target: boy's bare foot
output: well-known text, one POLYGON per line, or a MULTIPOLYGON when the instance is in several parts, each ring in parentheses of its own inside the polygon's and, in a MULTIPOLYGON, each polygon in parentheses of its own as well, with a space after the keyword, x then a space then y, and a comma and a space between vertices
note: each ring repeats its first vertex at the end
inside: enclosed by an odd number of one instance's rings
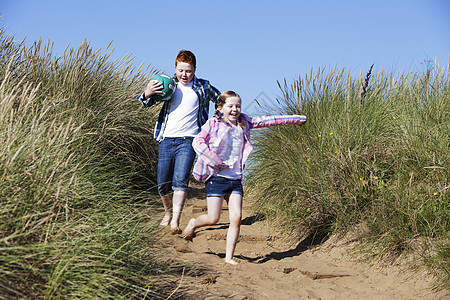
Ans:
POLYGON ((225 262, 232 265, 236 265, 239 263, 237 262, 232 259, 228 259, 230 260, 225 259, 225 262))
POLYGON ((195 230, 194 226, 195 218, 191 219, 183 232, 183 239, 187 240, 191 240, 195 230))
POLYGON ((160 224, 160 226, 165 226, 169 225, 169 224, 171 220, 171 215, 170 213, 166 213, 163 218, 160 224))
POLYGON ((179 228, 173 228, 175 229, 171 229, 170 234, 173 235, 181 234, 182 232, 183 231, 179 228))

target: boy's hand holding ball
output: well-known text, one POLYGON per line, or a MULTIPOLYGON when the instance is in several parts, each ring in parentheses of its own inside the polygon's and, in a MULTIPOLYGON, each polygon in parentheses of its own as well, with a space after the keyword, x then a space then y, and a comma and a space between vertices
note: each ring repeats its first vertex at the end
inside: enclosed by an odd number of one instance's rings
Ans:
POLYGON ((146 88, 144 96, 147 98, 150 97, 154 98, 154 100, 159 101, 165 101, 170 100, 172 96, 176 89, 176 84, 174 80, 169 76, 165 74, 155 74, 151 79, 149 83, 146 88))
POLYGON ((152 95, 156 93, 162 94, 163 84, 160 82, 156 80, 150 80, 150 81, 146 87, 144 96, 146 97, 144 98, 148 98, 152 95))

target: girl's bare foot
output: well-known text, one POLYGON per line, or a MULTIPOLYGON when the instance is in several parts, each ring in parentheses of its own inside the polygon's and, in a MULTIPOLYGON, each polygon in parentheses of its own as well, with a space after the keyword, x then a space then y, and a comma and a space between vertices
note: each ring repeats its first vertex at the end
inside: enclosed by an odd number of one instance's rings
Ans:
POLYGON ((232 265, 237 265, 238 263, 232 259, 227 260, 226 258, 225 261, 225 262, 232 265))
POLYGON ((194 218, 190 220, 183 233, 183 237, 185 240, 189 240, 193 238, 192 237, 194 233, 195 229, 194 225, 195 221, 195 219, 194 218))
POLYGON ((170 213, 166 213, 163 218, 160 224, 160 226, 165 226, 169 225, 169 224, 171 220, 171 215, 170 213))

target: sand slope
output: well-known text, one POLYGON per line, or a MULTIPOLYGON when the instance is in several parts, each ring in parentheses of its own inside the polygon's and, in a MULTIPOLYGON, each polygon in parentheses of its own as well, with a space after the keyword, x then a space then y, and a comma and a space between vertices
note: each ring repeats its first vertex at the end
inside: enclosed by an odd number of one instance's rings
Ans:
MULTIPOLYGON (((164 236, 163 241, 173 259, 194 264, 196 267, 180 270, 180 275, 177 282, 178 288, 171 299, 176 299, 182 293, 193 299, 366 299, 450 299, 449 292, 431 290, 432 276, 425 272, 413 272, 399 265, 381 266, 377 264, 362 263, 348 255, 351 251, 353 243, 344 239, 332 238, 318 245, 311 237, 294 243, 285 240, 272 229, 267 227, 263 221, 258 221, 244 200, 243 219, 239 241, 236 248, 235 257, 239 264, 235 266, 224 263, 225 240, 228 223, 228 212, 225 205, 222 211, 221 221, 215 226, 200 228, 190 242, 183 240, 180 235, 172 236, 167 232, 164 236)), ((181 223, 183 228, 191 218, 200 215, 206 207, 206 202, 200 185, 187 200, 181 223)))

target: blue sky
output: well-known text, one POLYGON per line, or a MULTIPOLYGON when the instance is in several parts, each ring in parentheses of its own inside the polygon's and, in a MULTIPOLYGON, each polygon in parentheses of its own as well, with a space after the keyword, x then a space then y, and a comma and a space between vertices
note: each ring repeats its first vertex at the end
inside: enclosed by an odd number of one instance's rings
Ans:
POLYGON ((123 1, 87 0, 68 1, 60 0, 0 0, 0 26, 18 42, 26 37, 26 44, 31 44, 40 38, 53 42, 55 55, 61 55, 67 46, 77 48, 85 38, 94 50, 104 50, 111 41, 114 47, 114 58, 119 58, 129 53, 133 55, 135 66, 144 63, 172 75, 175 57, 180 49, 192 50, 197 56, 197 76, 208 79, 220 90, 236 90, 243 99, 243 107, 250 109, 254 97, 264 101, 280 97, 277 80, 291 82, 295 79, 319 68, 344 67, 356 76, 367 71, 373 63, 375 73, 383 69, 388 72, 414 72, 424 70, 428 61, 437 61, 446 69, 450 53, 450 0, 388 0, 366 1, 357 0, 273 1, 154 1, 132 0, 123 1))

